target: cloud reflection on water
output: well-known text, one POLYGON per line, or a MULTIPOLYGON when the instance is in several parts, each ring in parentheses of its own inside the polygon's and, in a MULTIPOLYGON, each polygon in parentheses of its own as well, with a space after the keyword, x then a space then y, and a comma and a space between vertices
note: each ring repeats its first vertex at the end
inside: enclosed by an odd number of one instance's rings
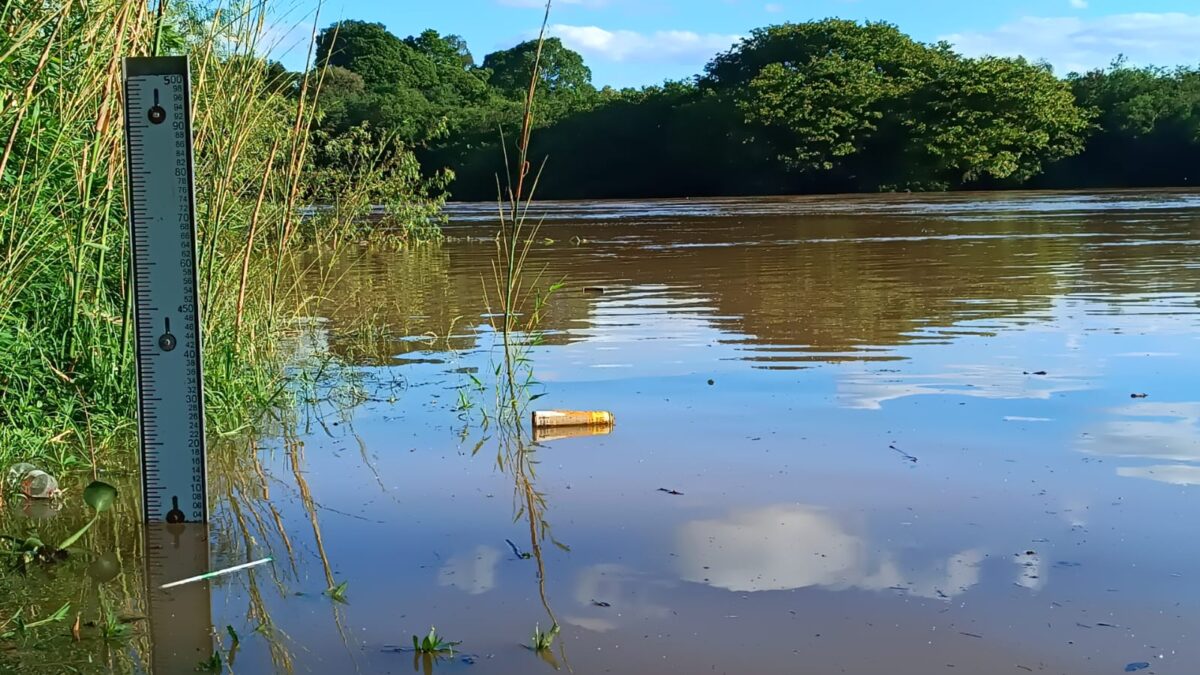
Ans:
POLYGON ((438 586, 457 588, 472 595, 482 594, 494 588, 496 583, 496 566, 501 557, 501 553, 498 549, 480 544, 470 553, 455 555, 448 559, 438 571, 438 586))
POLYGON ((920 597, 950 598, 963 592, 978 583, 984 553, 978 549, 967 549, 930 565, 920 572, 902 568, 895 555, 870 544, 866 538, 853 533, 826 511, 817 507, 795 504, 781 504, 753 510, 736 512, 722 519, 692 521, 684 524, 677 533, 680 575, 686 580, 734 591, 789 590, 817 586, 835 590, 854 588, 865 590, 897 589, 920 597))
POLYGON ((1117 474, 1126 477, 1144 478, 1174 485, 1200 485, 1200 466, 1182 465, 1156 465, 1145 467, 1121 467, 1117 469, 1117 474))
POLYGON ((1179 464, 1119 467, 1116 471, 1119 476, 1148 479, 1174 485, 1200 485, 1200 402, 1142 402, 1116 408, 1109 412, 1116 418, 1107 422, 1096 432, 1085 437, 1077 447, 1084 453, 1131 459, 1148 459, 1173 461, 1179 464))
POLYGON ((878 410, 887 401, 918 395, 952 395, 994 399, 1027 399, 1046 400, 1059 393, 1084 390, 1089 387, 1073 374, 1030 375, 1018 367, 1007 365, 962 365, 948 367, 947 371, 939 373, 882 375, 874 372, 853 373, 838 382, 838 399, 846 408, 878 410))

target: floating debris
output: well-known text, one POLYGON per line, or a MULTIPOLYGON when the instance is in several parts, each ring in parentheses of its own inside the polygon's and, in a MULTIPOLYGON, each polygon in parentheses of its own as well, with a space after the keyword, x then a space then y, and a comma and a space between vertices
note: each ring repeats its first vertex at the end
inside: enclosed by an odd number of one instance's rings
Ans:
POLYGON ((272 561, 273 557, 267 557, 262 559, 207 573, 160 585, 159 589, 165 589, 214 578, 267 563, 272 561))
POLYGON ((62 495, 57 479, 53 476, 28 463, 23 462, 11 466, 7 475, 6 489, 15 489, 27 498, 34 499, 52 499, 62 495))
POLYGON ((914 463, 914 464, 918 462, 918 458, 909 454, 904 451, 899 449, 893 444, 889 444, 889 448, 897 452, 907 461, 914 463))
POLYGON ((532 557, 530 553, 521 551, 516 545, 516 544, 509 539, 505 539, 506 543, 510 546, 515 556, 519 559, 529 559, 532 557))
POLYGON ((603 411, 578 411, 556 410, 547 410, 532 412, 532 423, 534 428, 547 427, 580 426, 612 426, 615 422, 615 417, 611 412, 603 411))
POLYGON ((677 490, 664 488, 661 487, 656 490, 667 494, 674 495, 682 495, 685 494, 677 490))
POLYGON ((1142 661, 1144 662, 1135 662, 1127 664, 1124 669, 1125 672, 1134 672, 1149 668, 1150 667, 1150 663, 1142 661))

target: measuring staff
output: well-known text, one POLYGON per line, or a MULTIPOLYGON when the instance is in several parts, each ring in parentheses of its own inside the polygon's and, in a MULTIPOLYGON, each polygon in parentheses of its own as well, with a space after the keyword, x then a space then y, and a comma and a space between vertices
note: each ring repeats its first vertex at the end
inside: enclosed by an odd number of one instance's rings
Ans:
POLYGON ((205 447, 196 246, 188 61, 186 57, 126 58, 125 63, 125 114, 130 203, 129 218, 132 257, 140 438, 145 522, 207 523, 205 447))
POLYGON ((198 297, 189 69, 187 57, 143 57, 124 60, 124 99, 137 375, 139 436, 142 475, 146 570, 153 673, 187 672, 212 655, 211 603, 207 581, 163 590, 162 584, 209 572, 208 516, 199 303, 198 297))

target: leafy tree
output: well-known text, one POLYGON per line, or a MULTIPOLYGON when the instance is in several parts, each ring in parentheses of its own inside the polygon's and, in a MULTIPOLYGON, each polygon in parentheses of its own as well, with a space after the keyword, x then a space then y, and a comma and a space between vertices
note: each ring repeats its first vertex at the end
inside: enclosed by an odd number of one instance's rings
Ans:
MULTIPOLYGON (((540 62, 541 74, 538 90, 550 96, 567 93, 591 93, 595 90, 591 83, 592 72, 585 64, 581 55, 565 47, 559 38, 547 38, 543 45, 540 62)), ((483 67, 491 72, 490 85, 507 96, 522 97, 528 89, 537 51, 537 40, 529 40, 508 49, 489 54, 484 58, 483 67)))
POLYGON ((325 128, 342 133, 352 126, 366 122, 378 134, 394 134, 404 143, 423 145, 452 132, 459 132, 476 117, 475 109, 490 107, 493 95, 480 71, 467 67, 471 59, 466 43, 456 36, 443 36, 430 29, 415 37, 400 39, 388 31, 382 24, 348 20, 323 30, 317 39, 317 55, 320 62, 328 62, 331 68, 344 69, 334 79, 327 101, 325 128), (362 88, 346 78, 345 71, 361 78, 362 88))
MULTIPOLYGON (((547 197, 682 196, 982 187, 1188 184, 1200 163, 1200 69, 1129 68, 1119 60, 1111 68, 1058 79, 1049 67, 1017 58, 966 58, 944 43, 919 43, 889 23, 829 20, 762 27, 728 51, 716 56, 695 80, 638 89, 595 88, 583 57, 552 37, 544 43, 535 113, 534 153, 553 159, 539 189, 547 197)), ((340 148, 338 134, 368 135, 381 148, 412 148, 427 173, 451 167, 458 176, 454 186, 458 198, 494 198, 496 169, 502 165, 498 130, 518 125, 537 50, 535 40, 487 55, 479 68, 463 38, 430 30, 401 39, 377 24, 350 20, 320 33, 317 55, 331 64, 323 83, 320 132, 330 134, 330 148, 340 148)), ((347 153, 322 153, 319 161, 340 162, 347 153)), ((295 81, 280 74, 281 91, 295 81)))
POLYGON ((466 70, 470 70, 475 67, 475 61, 464 39, 456 35, 449 35, 443 36, 435 30, 427 29, 417 36, 406 37, 403 42, 413 49, 427 56, 441 65, 448 65, 466 70))
POLYGON ((361 111, 365 108, 366 86, 362 76, 341 66, 330 66, 325 70, 320 82, 319 101, 322 113, 322 128, 337 133, 343 132, 361 121, 361 111))
MULTIPOLYGON (((536 124, 543 125, 559 121, 571 115, 588 109, 597 102, 597 92, 591 82, 592 74, 580 54, 565 47, 559 38, 549 38, 544 41, 540 62, 540 79, 537 92, 536 124)), ((526 41, 509 49, 487 54, 482 67, 489 75, 489 84, 501 97, 513 101, 523 101, 528 89, 537 52, 537 41, 526 41)))
MULTIPOLYGON (((398 76, 411 69, 410 63, 412 50, 380 23, 373 23, 351 20, 330 26, 319 34, 316 43, 316 53, 318 63, 341 67, 358 74, 371 89, 395 82, 398 76)), ((432 73, 424 73, 427 84, 432 82, 432 73)), ((412 83, 418 83, 420 78, 410 77, 412 83)))
POLYGON ((904 122, 912 141, 904 157, 923 172, 914 179, 942 189, 988 179, 1024 183, 1042 172, 1046 164, 1081 152, 1089 126, 1090 112, 1078 107, 1068 85, 1054 76, 1048 66, 1032 64, 1023 59, 987 57, 976 59, 952 59, 915 95, 910 118, 904 122))
POLYGON ((1073 186, 1179 186, 1195 184, 1200 178, 1200 82, 1200 68, 1169 69, 1152 67, 1133 68, 1119 57, 1109 68, 1067 76, 1079 104, 1096 111, 1095 132, 1082 155, 1052 167, 1037 184, 1056 187, 1073 186))
POLYGON ((1023 181, 1038 173, 1044 163, 1079 152, 1087 118, 1075 105, 1069 88, 1044 68, 1018 59, 964 59, 944 43, 930 45, 916 42, 890 24, 831 20, 798 24, 785 24, 761 29, 708 65, 702 84, 741 110, 752 137, 770 146, 784 168, 809 174, 826 173, 846 189, 949 188, 984 179, 1023 181))
POLYGON ((846 160, 861 155, 872 141, 884 140, 881 127, 897 127, 911 97, 952 55, 947 45, 930 46, 915 42, 892 25, 832 19, 799 24, 789 23, 755 30, 741 43, 708 64, 702 85, 717 92, 738 107, 755 136, 769 144, 786 167, 806 171, 853 170, 846 160))

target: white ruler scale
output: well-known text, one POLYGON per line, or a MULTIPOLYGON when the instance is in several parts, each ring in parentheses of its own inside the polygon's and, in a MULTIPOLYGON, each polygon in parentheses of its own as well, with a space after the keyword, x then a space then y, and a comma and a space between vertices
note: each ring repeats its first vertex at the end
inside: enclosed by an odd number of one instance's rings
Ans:
POLYGON ((145 545, 145 559, 153 673, 189 672, 212 654, 211 600, 207 581, 164 590, 161 585, 209 572, 208 516, 199 303, 198 297, 189 69, 187 57, 143 57, 124 60, 124 92, 136 353, 145 545))
POLYGON ((187 57, 148 57, 125 59, 125 114, 130 203, 129 216, 131 239, 144 515, 146 522, 207 522, 205 445, 192 163, 191 111, 187 57))

